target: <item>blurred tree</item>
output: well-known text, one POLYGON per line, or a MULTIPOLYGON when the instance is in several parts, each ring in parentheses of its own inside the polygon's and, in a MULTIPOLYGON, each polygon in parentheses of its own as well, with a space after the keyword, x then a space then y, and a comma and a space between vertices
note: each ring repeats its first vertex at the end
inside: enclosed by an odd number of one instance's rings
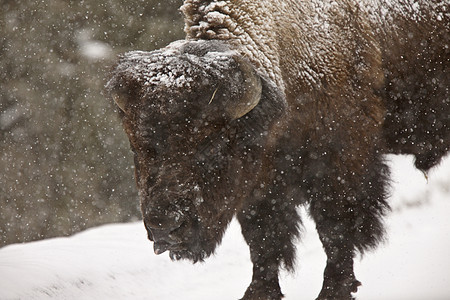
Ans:
POLYGON ((14 1, 0 0, 0 225, 0 246, 15 242, 24 242, 53 236, 68 235, 89 227, 109 222, 122 222, 140 218, 128 142, 112 104, 106 100, 102 92, 108 72, 119 53, 134 49, 149 50, 161 47, 176 39, 183 38, 183 22, 178 7, 182 4, 182 0, 112 0, 102 1, 90 0, 14 1))

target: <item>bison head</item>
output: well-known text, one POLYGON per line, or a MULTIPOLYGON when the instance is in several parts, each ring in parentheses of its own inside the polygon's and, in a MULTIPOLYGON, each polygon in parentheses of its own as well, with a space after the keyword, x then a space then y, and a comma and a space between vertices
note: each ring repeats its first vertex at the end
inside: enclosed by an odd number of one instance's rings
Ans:
POLYGON ((151 52, 133 51, 122 56, 107 85, 107 89, 117 105, 135 157, 135 174, 140 196, 141 208, 149 239, 154 241, 154 252, 159 254, 169 250, 171 259, 187 258, 194 261, 202 260, 211 254, 220 241, 228 223, 242 203, 260 184, 258 180, 265 157, 265 152, 270 139, 271 128, 276 125, 286 106, 284 98, 277 88, 264 76, 258 73, 250 63, 232 51, 223 43, 215 41, 182 41, 173 43, 163 49, 151 52))

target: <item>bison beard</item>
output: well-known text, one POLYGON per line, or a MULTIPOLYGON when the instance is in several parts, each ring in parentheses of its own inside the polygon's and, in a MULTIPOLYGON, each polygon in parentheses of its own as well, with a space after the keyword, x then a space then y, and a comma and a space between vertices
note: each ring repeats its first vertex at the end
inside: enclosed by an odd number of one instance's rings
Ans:
MULTIPOLYGON (((216 40, 189 40, 175 42, 163 49, 150 52, 135 51, 122 55, 106 87, 116 103, 135 156, 136 178, 145 226, 157 255, 169 250, 171 259, 187 259, 200 262, 213 253, 231 219, 236 215, 249 248, 253 265, 253 276, 243 300, 282 299, 278 278, 280 268, 293 269, 295 257, 294 240, 298 238, 301 221, 296 209, 300 205, 306 205, 314 221, 328 259, 324 273, 323 287, 317 299, 350 299, 360 284, 353 273, 353 259, 357 251, 363 252, 376 246, 383 238, 383 216, 390 210, 386 200, 389 171, 382 156, 387 153, 407 153, 416 155, 416 166, 425 172, 438 163, 449 149, 450 139, 449 122, 448 61, 432 62, 450 56, 447 48, 438 50, 428 43, 424 46, 429 53, 426 72, 402 65, 393 67, 395 55, 390 51, 381 65, 381 50, 372 47, 374 42, 362 24, 351 24, 356 56, 343 56, 345 72, 335 76, 345 76, 338 86, 324 80, 310 91, 287 75, 283 78, 286 89, 282 89, 271 77, 275 75, 255 67, 258 63, 247 59, 235 44, 216 40), (421 82, 420 92, 412 95, 404 91, 414 91, 415 82, 421 82), (408 127, 417 129, 413 139, 405 134, 408 127)), ((280 55, 280 66, 290 66, 280 55)))

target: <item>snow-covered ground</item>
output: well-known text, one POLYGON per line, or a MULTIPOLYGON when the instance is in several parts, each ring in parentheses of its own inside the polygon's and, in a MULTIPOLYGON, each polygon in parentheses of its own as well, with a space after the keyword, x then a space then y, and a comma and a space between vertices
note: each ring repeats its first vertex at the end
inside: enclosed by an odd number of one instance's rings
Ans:
MULTIPOLYGON (((247 247, 241 236, 239 226, 236 222, 232 223, 216 255, 202 264, 193 265, 187 262, 171 262, 167 254, 157 256, 153 254, 152 244, 147 241, 144 226, 140 223, 114 224, 88 230, 68 238, 59 238, 24 244, 11 245, 0 249, 0 299, 122 299, 193 300, 214 299, 221 300, 240 299, 251 279, 251 266, 247 247)), ((428 184, 422 173, 413 168, 411 157, 397 157, 391 156, 393 171, 394 185, 391 203, 394 209, 388 220, 388 241, 376 251, 356 260, 356 276, 363 284, 357 295, 358 299, 433 300, 450 299, 450 158, 430 173, 428 184)), ((298 264, 296 274, 282 273, 281 284, 287 299, 314 299, 321 287, 325 257, 311 221, 305 215, 305 228, 303 238, 298 244, 298 264)))

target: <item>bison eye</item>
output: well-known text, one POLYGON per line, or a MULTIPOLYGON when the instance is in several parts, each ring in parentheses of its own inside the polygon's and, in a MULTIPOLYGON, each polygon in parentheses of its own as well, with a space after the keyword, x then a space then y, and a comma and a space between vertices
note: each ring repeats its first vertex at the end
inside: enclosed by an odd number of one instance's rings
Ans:
POLYGON ((156 157, 158 154, 157 150, 153 148, 147 148, 146 151, 145 151, 148 156, 152 157, 156 157))
POLYGON ((147 155, 151 157, 158 157, 164 155, 164 154, 167 149, 163 148, 166 147, 165 143, 157 142, 149 142, 145 150, 147 155))

